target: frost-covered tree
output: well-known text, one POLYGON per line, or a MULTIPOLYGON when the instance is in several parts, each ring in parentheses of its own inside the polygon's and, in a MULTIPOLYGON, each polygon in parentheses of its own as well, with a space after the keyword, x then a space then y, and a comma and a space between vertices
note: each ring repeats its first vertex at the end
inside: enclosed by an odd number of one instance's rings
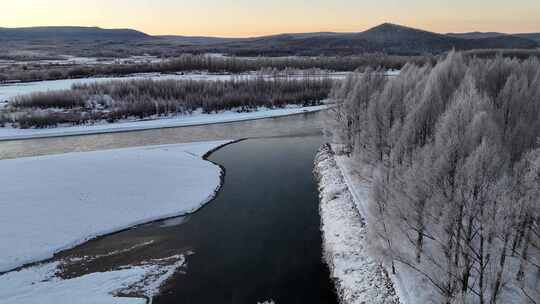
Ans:
POLYGON ((538 58, 522 60, 499 57, 492 59, 465 58, 459 53, 452 52, 434 66, 407 65, 398 77, 380 80, 377 70, 351 76, 346 83, 334 88, 333 96, 339 97, 338 106, 331 116, 334 120, 333 134, 348 134, 334 137, 337 142, 346 144, 358 165, 372 168, 373 181, 370 196, 369 216, 370 238, 375 250, 383 255, 385 263, 398 272, 404 269, 412 270, 431 284, 443 303, 504 303, 513 294, 521 294, 525 300, 540 296, 534 277, 540 270, 540 179, 539 175, 540 149, 540 65, 538 58))

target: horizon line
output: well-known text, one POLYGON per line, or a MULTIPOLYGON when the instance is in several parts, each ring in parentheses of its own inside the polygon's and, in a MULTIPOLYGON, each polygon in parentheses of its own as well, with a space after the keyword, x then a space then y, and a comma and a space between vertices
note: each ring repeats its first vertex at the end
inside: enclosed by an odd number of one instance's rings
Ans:
POLYGON ((150 36, 174 36, 210 38, 237 39, 245 38, 248 39, 268 36, 301 34, 320 33, 351 34, 360 33, 385 24, 390 24, 444 35, 449 34, 481 33, 497 33, 509 35, 540 33, 540 30, 528 32, 509 32, 492 30, 488 31, 483 31, 475 30, 455 32, 438 32, 423 28, 416 27, 390 22, 384 22, 374 26, 368 27, 359 31, 342 31, 322 30, 287 32, 278 32, 241 35, 233 35, 229 36, 227 35, 199 34, 177 33, 153 33, 142 30, 135 27, 125 27, 121 26, 117 27, 111 27, 96 25, 40 25, 24 26, 8 27, 0 26, 0 29, 19 29, 42 28, 66 28, 70 27, 77 28, 97 28, 107 30, 134 30, 150 36))

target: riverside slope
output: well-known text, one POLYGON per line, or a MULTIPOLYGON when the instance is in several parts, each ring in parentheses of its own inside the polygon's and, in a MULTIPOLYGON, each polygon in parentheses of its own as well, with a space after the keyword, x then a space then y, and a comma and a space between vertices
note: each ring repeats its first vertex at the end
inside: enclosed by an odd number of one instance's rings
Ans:
POLYGON ((323 237, 323 248, 325 260, 329 266, 332 278, 335 284, 342 304, 360 304, 364 303, 379 304, 396 304, 400 303, 392 283, 383 267, 374 259, 370 255, 367 249, 367 229, 364 217, 360 214, 342 173, 336 162, 335 155, 329 145, 324 145, 320 150, 315 159, 315 174, 319 182, 321 226, 323 237))

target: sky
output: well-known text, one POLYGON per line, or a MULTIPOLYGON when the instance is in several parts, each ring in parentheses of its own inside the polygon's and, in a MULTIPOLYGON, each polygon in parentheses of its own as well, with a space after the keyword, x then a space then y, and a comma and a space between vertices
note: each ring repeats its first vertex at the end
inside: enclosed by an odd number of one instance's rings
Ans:
POLYGON ((53 26, 75 25, 80 26, 98 26, 106 28, 131 28, 155 35, 165 34, 202 36, 244 37, 283 33, 328 31, 347 32, 358 32, 385 22, 390 22, 424 29, 436 32, 496 31, 508 33, 540 32, 540 0, 402 0, 240 0, 0 0, 0 27, 53 26))

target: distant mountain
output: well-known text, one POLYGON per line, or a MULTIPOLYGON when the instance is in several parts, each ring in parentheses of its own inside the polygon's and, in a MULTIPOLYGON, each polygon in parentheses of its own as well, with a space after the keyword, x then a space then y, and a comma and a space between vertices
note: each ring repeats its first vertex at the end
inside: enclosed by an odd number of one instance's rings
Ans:
POLYGON ((152 38, 163 40, 170 42, 189 45, 208 45, 219 44, 237 41, 245 39, 246 38, 227 38, 215 37, 193 36, 189 36, 167 35, 162 35, 158 36, 152 36, 152 38))
POLYGON ((476 43, 475 49, 531 49, 539 47, 539 43, 533 40, 521 37, 514 35, 505 35, 503 36, 499 36, 472 40, 476 43))
POLYGON ((314 37, 326 37, 340 35, 339 33, 327 32, 316 32, 312 33, 289 33, 265 36, 245 38, 231 38, 217 37, 195 36, 184 36, 170 35, 152 36, 155 38, 162 39, 173 42, 195 45, 213 45, 227 43, 254 43, 262 41, 289 41, 298 39, 302 39, 314 37))
POLYGON ((25 28, 0 28, 0 40, 28 40, 33 41, 37 40, 42 41, 63 40, 67 41, 74 40, 131 40, 150 38, 152 37, 137 30, 127 29, 104 29, 97 27, 27 27, 25 28))
POLYGON ((527 39, 532 40, 540 44, 540 33, 524 33, 520 34, 514 34, 511 36, 515 36, 527 39))
POLYGON ((502 36, 506 35, 507 34, 496 32, 468 32, 466 33, 451 33, 445 34, 448 36, 465 39, 477 39, 490 38, 502 36))
POLYGON ((366 39, 369 39, 380 43, 384 43, 400 41, 408 41, 417 39, 424 40, 445 40, 447 36, 423 30, 405 26, 389 23, 384 23, 374 27, 363 32, 358 33, 358 35, 366 39))
POLYGON ((511 36, 515 36, 527 39, 532 40, 540 44, 540 33, 524 33, 520 34, 514 34, 511 36))
POLYGON ((510 36, 522 38, 534 41, 540 44, 540 33, 523 33, 511 34, 495 32, 470 32, 466 33, 452 33, 446 34, 449 36, 466 39, 492 38, 505 36, 506 37, 510 36))
MULTIPOLYGON (((139 31, 128 29, 104 29, 96 27, 43 27, 21 28, 0 28, 0 41, 19 42, 17 47, 10 43, 11 48, 19 47, 29 41, 38 41, 39 43, 30 44, 53 53, 65 53, 88 54, 116 56, 120 49, 123 55, 144 53, 174 55, 189 52, 197 53, 214 52, 242 56, 258 56, 262 55, 275 56, 297 55, 304 56, 331 55, 351 55, 369 52, 379 52, 408 55, 423 54, 437 54, 453 49, 459 50, 482 49, 528 49, 540 47, 540 33, 509 35, 495 32, 485 33, 480 32, 441 34, 390 23, 385 23, 362 32, 352 33, 319 32, 309 33, 293 33, 247 38, 196 37, 192 36, 151 36, 139 31), (60 41, 67 43, 46 43, 60 41)), ((0 51, 4 49, 0 42, 0 51)))
POLYGON ((262 53, 279 50, 281 52, 300 55, 308 55, 331 54, 346 55, 364 52, 382 52, 398 54, 410 54, 439 53, 454 49, 461 50, 495 48, 535 48, 539 44, 531 40, 514 36, 500 36, 465 39, 389 23, 385 23, 363 32, 355 33, 322 33, 300 34, 290 34, 262 37, 235 43, 234 46, 244 50, 251 48, 251 51, 258 50, 262 53))
POLYGON ((347 33, 325 32, 308 32, 306 33, 285 33, 273 35, 257 37, 249 38, 247 39, 268 39, 285 40, 289 40, 306 39, 310 38, 333 37, 339 37, 345 35, 347 35, 347 33))
POLYGON ((399 25, 389 23, 385 23, 358 34, 357 36, 376 44, 383 50, 387 52, 398 53, 405 52, 424 53, 442 52, 454 48, 460 49, 466 48, 463 40, 427 31, 399 25))
POLYGON ((456 37, 427 31, 389 23, 385 23, 361 33, 357 35, 371 42, 377 43, 384 51, 391 52, 401 52, 408 50, 412 52, 425 52, 434 53, 443 52, 454 48, 460 50, 494 48, 533 48, 539 45, 535 42, 523 38, 512 36, 488 35, 478 35, 474 38, 470 37, 466 39, 461 37, 456 37))

